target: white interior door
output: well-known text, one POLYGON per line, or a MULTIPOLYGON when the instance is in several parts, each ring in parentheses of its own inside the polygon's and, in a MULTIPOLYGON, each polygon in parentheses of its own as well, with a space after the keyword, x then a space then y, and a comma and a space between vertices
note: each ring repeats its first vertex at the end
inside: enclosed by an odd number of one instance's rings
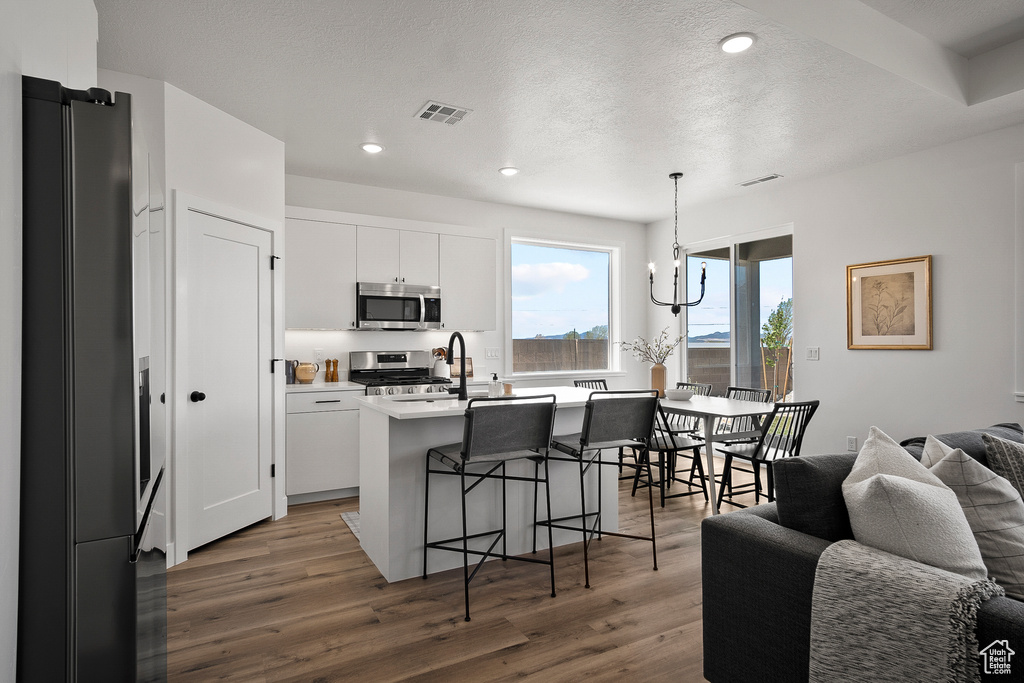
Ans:
POLYGON ((272 447, 272 380, 270 369, 272 330, 271 233, 248 225, 190 210, 187 219, 187 347, 181 351, 187 355, 186 401, 188 480, 188 549, 192 549, 272 515, 271 467, 272 447))

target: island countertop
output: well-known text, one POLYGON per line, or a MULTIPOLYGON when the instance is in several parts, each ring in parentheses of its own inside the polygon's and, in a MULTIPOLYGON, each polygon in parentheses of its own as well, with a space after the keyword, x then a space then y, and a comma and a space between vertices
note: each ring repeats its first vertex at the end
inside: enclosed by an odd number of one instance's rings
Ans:
MULTIPOLYGON (((360 396, 353 400, 359 405, 360 501, 361 547, 389 583, 423 575, 426 474, 426 451, 431 447, 460 441, 463 436, 467 402, 434 394, 389 396, 360 396)), ((467 502, 472 531, 498 528, 506 518, 508 551, 512 555, 530 554, 534 546, 534 487, 510 480, 505 497, 494 479, 474 489, 467 502)), ((429 534, 431 538, 454 538, 462 532, 459 477, 434 476, 431 483, 429 534)), ((558 386, 523 388, 516 387, 515 396, 523 398, 554 394, 557 404, 554 429, 555 436, 580 432, 590 389, 558 386)), ((580 470, 574 462, 551 462, 551 498, 555 510, 547 512, 541 492, 540 517, 561 517, 580 513, 580 470)), ((586 477, 585 487, 589 510, 596 510, 598 497, 603 501, 602 528, 611 532, 618 529, 618 471, 613 465, 602 479, 596 466, 586 477)), ((462 566, 462 553, 432 553, 426 570, 428 574, 462 566)), ((582 533, 555 528, 552 539, 556 546, 582 541, 582 533)), ((530 460, 508 462, 509 475, 533 476, 535 464, 530 460)), ((547 533, 538 533, 538 548, 547 547, 547 533)))
MULTIPOLYGON (((468 401, 459 401, 454 395, 446 396, 442 394, 414 394, 412 395, 380 396, 360 396, 355 399, 363 405, 400 420, 462 415, 466 408, 468 401)), ((554 394, 557 406, 567 408, 584 406, 593 390, 590 389, 563 386, 515 388, 514 397, 523 398, 554 394)), ((475 388, 470 394, 470 398, 485 397, 486 391, 481 392, 475 388)))

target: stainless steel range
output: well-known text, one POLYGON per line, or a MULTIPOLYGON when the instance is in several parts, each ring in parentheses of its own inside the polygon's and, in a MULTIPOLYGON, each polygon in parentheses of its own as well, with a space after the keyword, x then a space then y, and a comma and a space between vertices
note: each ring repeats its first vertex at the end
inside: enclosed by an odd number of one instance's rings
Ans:
POLYGON ((451 379, 430 376, 430 370, 433 364, 433 357, 428 351, 383 351, 379 352, 349 352, 349 380, 366 386, 365 395, 387 395, 425 393, 446 393, 452 384, 451 379))

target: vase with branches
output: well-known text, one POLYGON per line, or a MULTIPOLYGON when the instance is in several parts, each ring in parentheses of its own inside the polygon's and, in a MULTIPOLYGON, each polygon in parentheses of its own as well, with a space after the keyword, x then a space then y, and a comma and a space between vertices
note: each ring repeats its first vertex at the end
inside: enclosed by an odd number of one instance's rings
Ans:
POLYGON ((639 336, 631 342, 619 342, 622 351, 630 351, 637 360, 653 364, 651 369, 652 383, 652 388, 657 389, 660 396, 664 396, 665 382, 665 370, 664 363, 680 343, 684 340, 684 336, 680 335, 670 339, 667 326, 658 336, 650 340, 639 336))

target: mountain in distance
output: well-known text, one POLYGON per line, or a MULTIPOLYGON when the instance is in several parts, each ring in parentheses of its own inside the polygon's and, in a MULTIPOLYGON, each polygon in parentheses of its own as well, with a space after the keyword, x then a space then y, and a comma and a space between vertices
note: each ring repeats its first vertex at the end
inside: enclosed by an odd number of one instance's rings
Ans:
POLYGON ((687 340, 689 344, 698 343, 730 342, 730 332, 725 331, 723 332, 715 332, 698 336, 689 336, 687 340))

